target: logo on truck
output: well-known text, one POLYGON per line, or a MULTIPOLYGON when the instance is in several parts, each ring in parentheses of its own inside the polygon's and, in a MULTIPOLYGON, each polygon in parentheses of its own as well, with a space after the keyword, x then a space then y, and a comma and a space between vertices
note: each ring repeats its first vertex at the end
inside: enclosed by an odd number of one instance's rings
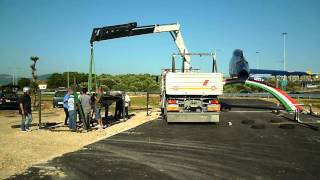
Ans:
POLYGON ((207 85, 209 81, 210 80, 206 80, 203 82, 203 86, 207 86, 207 85))

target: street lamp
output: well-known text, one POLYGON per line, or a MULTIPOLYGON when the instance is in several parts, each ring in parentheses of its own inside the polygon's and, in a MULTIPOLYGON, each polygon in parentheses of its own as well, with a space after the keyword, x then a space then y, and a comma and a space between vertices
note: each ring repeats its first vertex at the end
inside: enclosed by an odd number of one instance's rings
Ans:
POLYGON ((283 36, 283 69, 285 72, 286 68, 286 54, 285 49, 286 51, 285 47, 286 49, 286 36, 288 33, 287 32, 283 32, 282 34, 283 36))
POLYGON ((257 55, 261 52, 257 51, 256 50, 257 58, 257 69, 259 69, 259 55, 257 55))

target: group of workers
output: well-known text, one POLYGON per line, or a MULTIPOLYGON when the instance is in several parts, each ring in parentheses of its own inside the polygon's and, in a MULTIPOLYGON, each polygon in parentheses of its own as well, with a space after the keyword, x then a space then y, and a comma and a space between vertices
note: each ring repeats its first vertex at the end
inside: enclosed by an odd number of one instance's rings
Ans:
MULTIPOLYGON (((106 107, 106 115, 105 119, 107 119, 109 109, 107 104, 106 106, 102 101, 103 92, 102 88, 97 88, 95 93, 90 94, 84 87, 78 97, 80 103, 77 105, 82 107, 76 107, 77 103, 76 104, 73 91, 70 88, 64 98, 64 103, 63 105, 65 113, 65 125, 68 125, 72 131, 77 131, 77 114, 79 114, 79 121, 82 125, 84 130, 88 130, 91 128, 90 123, 93 128, 94 124, 94 120, 97 121, 97 128, 103 128, 107 127, 107 123, 104 124, 102 120, 101 111, 102 107, 106 107)), ((117 105, 123 101, 125 102, 125 114, 121 117, 126 118, 128 117, 128 109, 130 101, 130 97, 126 94, 122 100, 117 102, 115 115, 117 119, 118 112, 122 112, 120 106, 117 105)))
MULTIPOLYGON (((100 129, 107 127, 102 120, 101 111, 102 107, 106 107, 106 115, 105 119, 107 119, 108 109, 107 105, 103 104, 102 100, 103 92, 102 88, 97 88, 95 93, 90 94, 85 87, 83 88, 80 94, 75 97, 74 98, 75 94, 72 89, 68 89, 68 93, 64 96, 63 105, 65 114, 65 118, 64 125, 68 125, 69 129, 73 131, 77 131, 77 116, 79 113, 79 123, 82 123, 83 129, 87 131, 91 128, 90 123, 93 128, 94 124, 94 120, 97 121, 96 127, 100 129)), ((30 127, 32 120, 31 105, 30 88, 26 87, 23 90, 23 95, 19 99, 19 112, 22 116, 21 125, 21 132, 30 132, 30 127)), ((129 118, 128 110, 130 102, 130 98, 126 93, 116 104, 115 118, 129 118), (123 114, 123 104, 125 105, 124 109, 126 114, 123 114)))
POLYGON ((92 96, 89 95, 87 89, 83 88, 79 96, 74 98, 74 94, 72 89, 69 89, 68 92, 64 97, 63 107, 65 112, 65 120, 64 124, 69 126, 69 129, 76 131, 77 129, 77 114, 79 114, 80 123, 82 123, 83 127, 86 131, 90 129, 90 123, 92 120, 92 113, 96 114, 94 119, 98 122, 97 128, 103 128, 105 127, 102 122, 101 111, 101 98, 103 94, 102 90, 101 88, 97 88, 96 92, 92 94, 92 96), (80 102, 77 108, 77 104, 75 98, 78 98, 80 102), (81 104, 81 108, 79 107, 81 104))

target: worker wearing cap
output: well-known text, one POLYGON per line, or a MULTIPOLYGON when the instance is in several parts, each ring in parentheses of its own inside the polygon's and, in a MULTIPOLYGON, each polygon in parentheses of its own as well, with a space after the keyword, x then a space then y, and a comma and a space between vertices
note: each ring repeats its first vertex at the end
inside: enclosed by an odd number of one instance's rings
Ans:
POLYGON ((24 87, 23 89, 23 93, 24 93, 19 99, 19 112, 22 116, 21 125, 21 131, 24 132, 30 132, 31 130, 29 128, 31 124, 32 120, 31 105, 31 98, 29 94, 30 92, 30 88, 28 87, 24 87))

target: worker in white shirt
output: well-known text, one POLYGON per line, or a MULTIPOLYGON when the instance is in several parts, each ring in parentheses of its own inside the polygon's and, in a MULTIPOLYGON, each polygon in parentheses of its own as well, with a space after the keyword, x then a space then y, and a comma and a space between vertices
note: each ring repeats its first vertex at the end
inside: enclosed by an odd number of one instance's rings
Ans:
POLYGON ((130 100, 131 102, 129 95, 127 94, 125 94, 125 99, 124 97, 125 103, 125 113, 124 117, 126 120, 129 116, 128 110, 130 105, 130 100))

